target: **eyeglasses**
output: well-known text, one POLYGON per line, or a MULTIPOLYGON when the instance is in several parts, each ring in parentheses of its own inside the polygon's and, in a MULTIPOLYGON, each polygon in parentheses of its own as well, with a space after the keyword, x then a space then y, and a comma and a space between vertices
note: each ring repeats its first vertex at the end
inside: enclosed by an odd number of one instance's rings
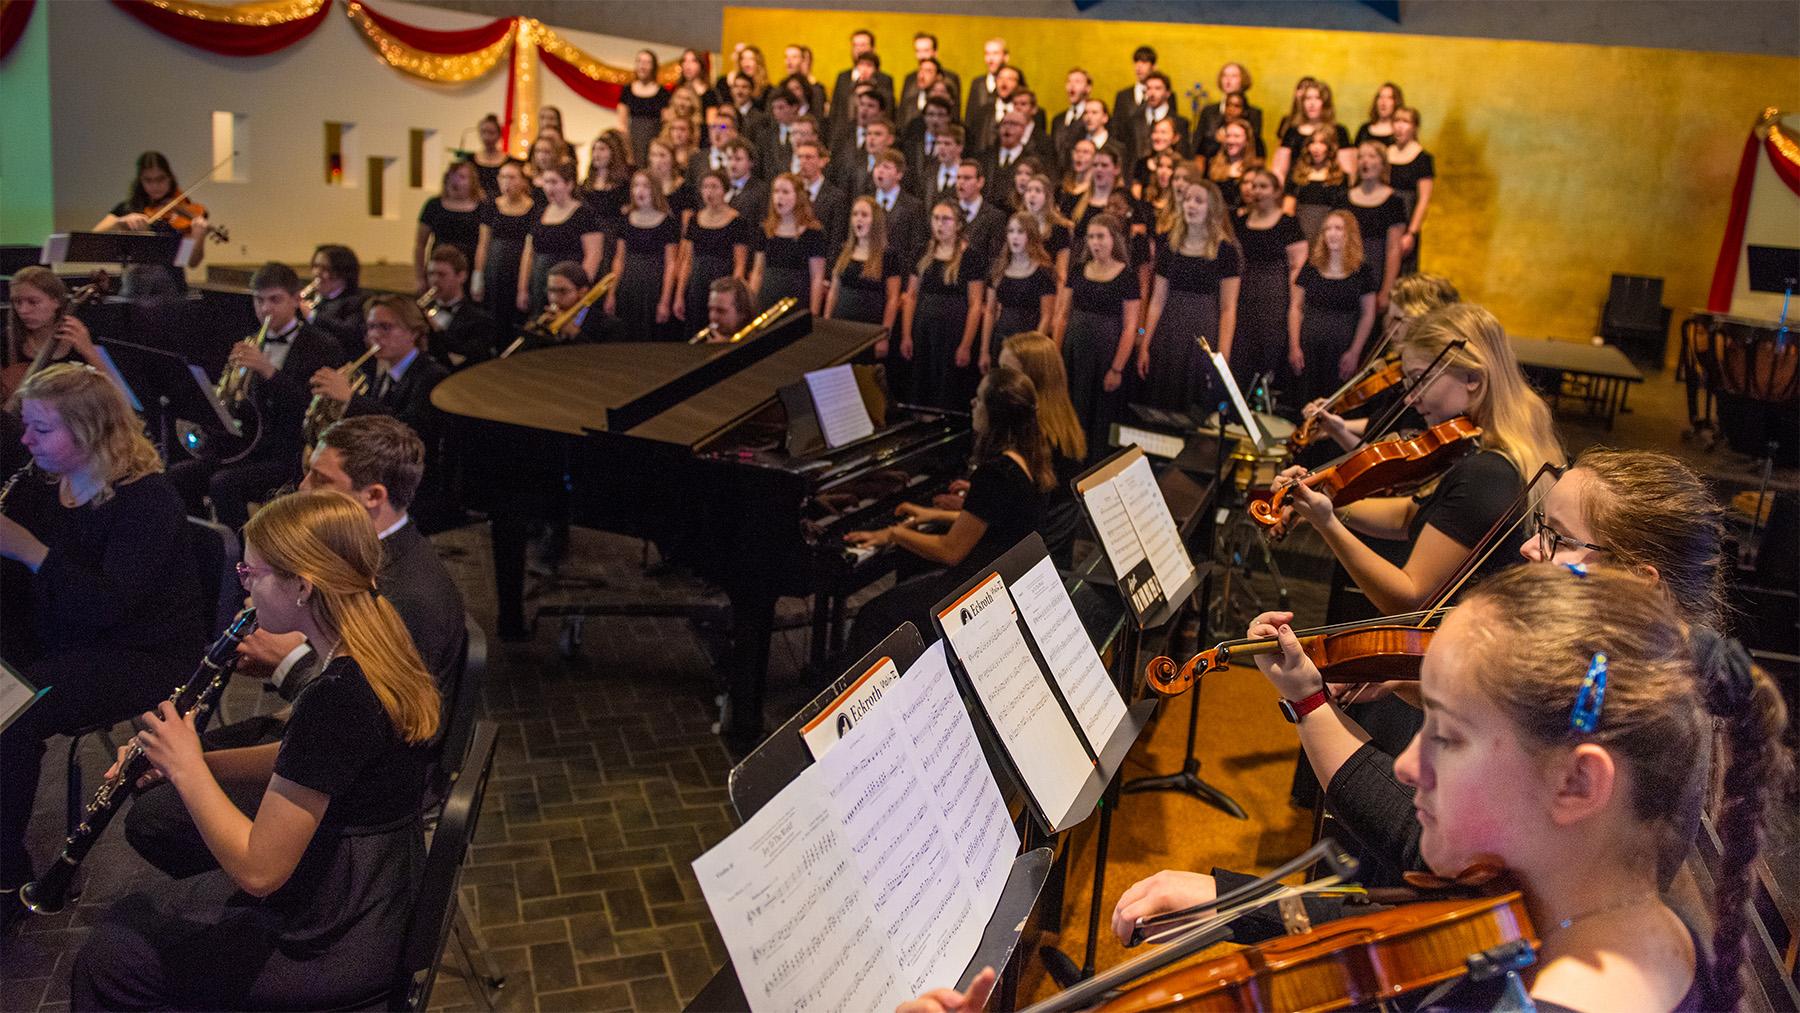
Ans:
POLYGON ((1594 552, 1603 553, 1611 552, 1608 548, 1563 535, 1550 526, 1545 513, 1542 509, 1532 511, 1533 533, 1538 540, 1543 560, 1553 559, 1560 546, 1565 545, 1594 552))
POLYGON ((254 565, 239 561, 235 566, 235 571, 241 585, 245 590, 249 590, 249 584, 256 577, 260 575, 273 572, 273 568, 267 565, 254 565))

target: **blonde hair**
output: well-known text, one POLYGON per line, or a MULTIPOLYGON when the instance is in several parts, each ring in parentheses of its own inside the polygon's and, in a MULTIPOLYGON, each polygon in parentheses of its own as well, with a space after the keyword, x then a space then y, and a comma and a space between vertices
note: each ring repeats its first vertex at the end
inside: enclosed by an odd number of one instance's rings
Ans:
MULTIPOLYGON (((863 194, 852 202, 852 212, 856 206, 866 204, 870 209, 872 215, 868 239, 867 257, 860 272, 863 280, 878 281, 883 278, 884 258, 886 251, 886 213, 874 197, 863 194)), ((854 261, 853 255, 856 243, 852 225, 847 225, 842 248, 831 272, 835 276, 846 271, 854 261)))
MULTIPOLYGON (((1218 185, 1208 178, 1190 180, 1189 189, 1201 188, 1207 197, 1207 212, 1201 254, 1204 259, 1216 259, 1221 245, 1235 237, 1227 216, 1228 206, 1218 185)), ((1178 207, 1167 231, 1167 245, 1171 253, 1180 254, 1187 238, 1188 230, 1185 214, 1178 207)))
POLYGON ((1037 413, 1042 434, 1053 451, 1069 461, 1084 461, 1087 456, 1087 443, 1085 433, 1070 400, 1066 368, 1060 352, 1051 338, 1041 332, 1026 331, 1003 338, 1002 350, 1012 354, 1037 391, 1037 413))
MULTIPOLYGON (((1379 158, 1379 167, 1377 175, 1380 182, 1387 185, 1390 180, 1390 164, 1387 159, 1386 148, 1378 142, 1372 141, 1364 141, 1355 147, 1359 155, 1365 151, 1373 151, 1379 158)), ((1355 182, 1361 183, 1362 177, 1359 159, 1355 182)))
POLYGON ((97 507, 112 497, 115 485, 128 484, 140 478, 163 471, 163 463, 118 387, 107 377, 86 364, 66 362, 50 365, 24 381, 14 395, 14 403, 33 400, 49 404, 57 413, 86 457, 95 464, 103 485, 89 504, 97 507))
POLYGON ((1450 280, 1440 275, 1425 273, 1415 273, 1400 276, 1390 290, 1389 303, 1405 318, 1415 318, 1460 301, 1460 293, 1450 280))
POLYGON ((1330 211, 1322 221, 1320 230, 1313 240, 1308 260, 1311 265, 1322 273, 1329 267, 1330 253, 1326 243, 1323 225, 1334 219, 1341 221, 1345 229, 1344 247, 1341 254, 1342 267, 1349 275, 1354 275, 1361 269, 1363 262, 1363 248, 1359 225, 1354 215, 1344 209, 1330 211))
POLYGON ((1457 303, 1429 313, 1395 339, 1398 351, 1413 350, 1426 357, 1435 357, 1459 339, 1466 343, 1450 351, 1445 360, 1448 370, 1475 377, 1478 384, 1471 397, 1469 418, 1483 430, 1482 446, 1504 455, 1528 482, 1545 463, 1561 466, 1566 460, 1547 404, 1526 382, 1501 323, 1488 310, 1470 303, 1457 303))
POLYGON ((1624 566, 1655 568, 1657 581, 1691 621, 1723 631, 1725 562, 1723 547, 1726 531, 1723 511, 1704 480, 1685 464, 1668 454, 1593 446, 1581 452, 1570 466, 1591 476, 1580 506, 1596 541, 1607 549, 1606 561, 1624 566))
POLYGON ((426 743, 437 733, 441 696, 393 605, 378 593, 376 583, 383 552, 366 510, 351 497, 336 491, 296 492, 274 500, 260 508, 243 529, 245 540, 282 576, 306 580, 314 589, 308 605, 319 624, 339 634, 341 654, 354 658, 403 742, 426 743))

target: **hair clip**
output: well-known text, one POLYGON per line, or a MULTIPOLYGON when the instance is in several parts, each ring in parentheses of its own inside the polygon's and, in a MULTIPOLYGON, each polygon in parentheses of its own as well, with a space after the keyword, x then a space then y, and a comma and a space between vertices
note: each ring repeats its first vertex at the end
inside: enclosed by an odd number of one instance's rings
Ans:
MULTIPOLYGON (((1584 563, 1575 562, 1571 563, 1562 564, 1568 571, 1577 576, 1584 578, 1589 575, 1589 567, 1584 563)), ((1602 665, 1604 655, 1597 655, 1597 657, 1602 659, 1602 665)))
POLYGON ((1602 710, 1607 682, 1608 660, 1605 652, 1599 652, 1594 655, 1578 690, 1576 701, 1570 716, 1570 726, 1573 731, 1590 735, 1597 728, 1602 710))

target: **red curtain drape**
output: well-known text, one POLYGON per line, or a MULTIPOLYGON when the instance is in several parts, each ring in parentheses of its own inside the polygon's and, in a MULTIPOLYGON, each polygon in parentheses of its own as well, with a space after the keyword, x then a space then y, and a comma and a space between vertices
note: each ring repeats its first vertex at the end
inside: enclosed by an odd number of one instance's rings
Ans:
POLYGON ((325 2, 313 16, 286 23, 266 26, 240 25, 188 17, 166 11, 142 0, 113 0, 116 6, 160 33, 215 54, 230 56, 257 56, 277 52, 302 40, 321 25, 334 5, 325 2))
POLYGON ((0 59, 4 59, 9 55, 22 36, 34 8, 35 0, 0 0, 0 59))
POLYGON ((1729 312, 1740 253, 1743 243, 1748 209, 1755 173, 1755 165, 1760 146, 1754 128, 1747 138, 1743 148, 1731 197, 1726 230, 1716 262, 1707 305, 1710 312, 1729 312))
POLYGON ((381 29, 407 45, 432 53, 456 55, 483 49, 497 42, 513 29, 514 18, 501 18, 484 25, 468 29, 443 31, 419 28, 380 14, 364 2, 360 6, 363 13, 381 29))
POLYGON ((617 107, 623 87, 618 84, 596 81, 583 74, 573 65, 551 53, 548 49, 538 47, 542 64, 579 95, 591 102, 610 108, 617 107))

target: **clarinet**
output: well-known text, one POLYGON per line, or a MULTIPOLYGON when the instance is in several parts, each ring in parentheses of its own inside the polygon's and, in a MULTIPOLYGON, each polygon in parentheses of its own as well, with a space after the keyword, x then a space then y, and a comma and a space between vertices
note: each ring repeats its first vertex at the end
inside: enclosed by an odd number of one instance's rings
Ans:
MULTIPOLYGON (((41 914, 56 914, 64 908, 75 872, 124 802, 130 787, 151 768, 135 736, 126 748, 119 764, 119 772, 99 786, 83 813, 81 822, 68 836, 57 859, 43 875, 20 889, 20 899, 29 910, 41 914)), ((195 711, 197 729, 203 729, 218 696, 238 660, 237 647, 256 627, 255 608, 244 608, 206 652, 194 674, 169 696, 179 716, 195 711)))

